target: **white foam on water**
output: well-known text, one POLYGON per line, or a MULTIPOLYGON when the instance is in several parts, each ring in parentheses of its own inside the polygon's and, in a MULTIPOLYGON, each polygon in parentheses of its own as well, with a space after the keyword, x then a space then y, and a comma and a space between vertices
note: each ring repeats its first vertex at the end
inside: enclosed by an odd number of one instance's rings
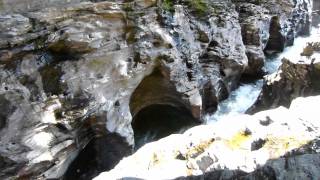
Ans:
MULTIPOLYGON (((216 122, 224 117, 229 116, 233 116, 245 113, 247 109, 249 109, 257 99, 262 88, 263 83, 262 79, 254 83, 240 85, 240 87, 231 93, 228 99, 220 103, 219 103, 217 111, 212 115, 207 115, 204 119, 207 124, 211 124, 216 122)), ((308 58, 306 57, 301 57, 301 53, 305 47, 308 42, 320 42, 320 23, 318 27, 313 27, 311 31, 310 36, 300 37, 296 38, 293 46, 288 47, 281 53, 271 58, 267 58, 265 65, 265 69, 268 74, 272 74, 278 69, 281 64, 281 59, 285 58, 289 59, 294 62, 297 62, 303 58, 308 58)), ((314 58, 320 59, 320 53, 316 53, 311 57, 309 58, 310 60, 314 58)))

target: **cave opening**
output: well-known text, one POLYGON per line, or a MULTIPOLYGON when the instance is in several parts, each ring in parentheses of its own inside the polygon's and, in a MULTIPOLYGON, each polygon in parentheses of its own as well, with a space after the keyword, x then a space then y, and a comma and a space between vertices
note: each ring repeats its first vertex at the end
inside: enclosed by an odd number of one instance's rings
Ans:
POLYGON ((84 180, 91 179, 95 177, 101 173, 101 172, 108 171, 115 167, 123 157, 127 156, 131 154, 131 147, 129 146, 124 138, 115 133, 111 133, 103 136, 97 137, 93 139, 86 145, 84 149, 80 151, 80 152, 72 163, 71 163, 62 180, 73 180, 75 179, 80 180, 84 180))
POLYGON ((176 89, 173 83, 169 79, 165 71, 157 67, 152 74, 144 78, 131 96, 130 103, 130 110, 133 117, 131 124, 134 132, 135 144, 135 149, 139 148, 146 143, 154 141, 174 133, 179 133, 186 129, 196 125, 200 122, 197 118, 192 115, 191 106, 176 89))
POLYGON ((196 121, 190 112, 185 108, 180 108, 168 105, 155 104, 147 107, 143 109, 134 117, 132 125, 133 131, 134 129, 135 147, 136 149, 140 147, 146 143, 154 141, 167 136, 174 133, 178 133, 192 126, 196 125, 196 121))

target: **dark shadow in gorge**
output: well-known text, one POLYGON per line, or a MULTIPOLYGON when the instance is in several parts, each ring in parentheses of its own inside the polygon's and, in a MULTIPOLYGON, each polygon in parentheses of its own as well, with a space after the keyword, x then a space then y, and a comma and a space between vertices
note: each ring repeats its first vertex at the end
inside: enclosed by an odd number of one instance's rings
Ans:
POLYGON ((88 180, 94 178, 102 172, 110 170, 125 156, 131 154, 131 147, 127 144, 125 139, 114 133, 112 134, 107 134, 103 136, 94 138, 79 154, 69 167, 63 179, 66 180, 88 180))
POLYGON ((146 143, 157 140, 161 138, 169 135, 173 133, 177 133, 181 131, 197 124, 191 113, 187 109, 183 108, 179 108, 168 105, 159 105, 155 104, 147 107, 142 110, 137 114, 133 120, 132 126, 134 131, 135 145, 136 149, 140 147, 146 143))
POLYGON ((106 112, 98 112, 97 114, 89 117, 84 121, 84 123, 78 132, 78 140, 85 141, 89 143, 83 147, 77 156, 69 166, 62 179, 65 180, 88 180, 94 178, 102 172, 111 170, 122 158, 131 154, 132 152, 132 147, 127 143, 126 139, 115 133, 108 132, 105 127, 106 127, 106 112))
POLYGON ((177 91, 173 83, 169 80, 169 76, 163 68, 157 67, 152 74, 144 78, 131 96, 130 103, 130 110, 133 117, 132 124, 135 140, 135 150, 144 144, 151 141, 157 140, 161 138, 198 124, 199 123, 198 119, 193 116, 191 110, 192 108, 188 101, 177 91))

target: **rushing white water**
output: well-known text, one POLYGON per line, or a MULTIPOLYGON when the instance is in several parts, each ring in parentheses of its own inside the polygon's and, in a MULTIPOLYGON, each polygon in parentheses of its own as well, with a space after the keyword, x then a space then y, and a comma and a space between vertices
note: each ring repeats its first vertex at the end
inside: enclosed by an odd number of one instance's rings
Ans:
MULTIPOLYGON (((206 124, 214 123, 220 119, 227 116, 232 116, 240 114, 244 114, 249 107, 253 105, 262 89, 263 81, 259 80, 254 83, 240 85, 239 88, 232 92, 231 93, 228 99, 218 104, 218 108, 215 114, 205 117, 206 124)), ((283 52, 276 55, 272 57, 268 58, 265 64, 265 71, 269 74, 274 73, 278 69, 281 64, 281 59, 285 58, 289 59, 293 61, 298 61, 302 58, 300 54, 308 42, 320 42, 320 25, 312 28, 310 36, 300 37, 296 38, 293 46, 287 47, 283 52)), ((320 58, 320 54, 315 54, 309 59, 316 58, 320 58)))
POLYGON ((205 117, 205 121, 209 124, 217 121, 223 117, 226 116, 242 114, 254 103, 260 92, 263 84, 263 80, 260 80, 254 83, 244 84, 243 84, 239 86, 239 88, 232 92, 231 93, 228 99, 224 100, 223 102, 219 103, 218 108, 215 114, 214 115, 205 117))
MULTIPOLYGON (((286 58, 291 60, 292 61, 298 61, 302 58, 300 55, 304 48, 308 42, 320 42, 320 25, 317 27, 313 27, 311 31, 310 36, 301 37, 297 37, 294 42, 294 45, 286 48, 285 49, 282 53, 278 54, 271 58, 267 59, 265 66, 265 70, 270 74, 276 71, 281 64, 281 59, 286 58)), ((315 57, 319 58, 320 54, 315 54, 314 53, 313 58, 315 57)))

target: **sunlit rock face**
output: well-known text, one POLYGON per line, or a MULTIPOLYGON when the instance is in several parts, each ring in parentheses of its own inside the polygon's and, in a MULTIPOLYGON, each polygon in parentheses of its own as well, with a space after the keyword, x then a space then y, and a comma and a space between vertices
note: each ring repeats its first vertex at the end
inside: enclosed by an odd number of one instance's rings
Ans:
POLYGON ((314 114, 317 114, 320 100, 320 96, 301 98, 294 100, 289 109, 282 107, 272 110, 264 111, 251 116, 250 115, 228 116, 215 124, 195 127, 182 134, 175 134, 144 146, 131 156, 123 159, 113 170, 101 174, 93 180, 130 178, 147 179, 203 179, 204 177, 216 179, 235 179, 239 178, 250 179, 293 179, 298 177, 304 179, 311 177, 316 179, 320 177, 319 150, 319 141, 318 137, 319 133, 320 123, 314 114))
POLYGON ((318 78, 320 74, 319 68, 319 62, 310 63, 306 62, 298 62, 294 63, 287 59, 283 59, 280 69, 277 73, 271 75, 266 78, 266 82, 261 93, 258 100, 252 108, 255 111, 257 111, 271 107, 285 106, 289 106, 290 103, 294 98, 302 96, 308 96, 318 94, 320 93, 320 88, 318 78))
POLYGON ((241 25, 243 41, 246 46, 246 53, 249 61, 245 71, 245 75, 254 76, 263 75, 263 67, 265 60, 264 51, 269 53, 274 52, 281 52, 287 46, 293 45, 293 41, 296 36, 309 34, 311 22, 311 1, 295 1, 285 0, 280 2, 270 1, 253 1, 233 0, 237 8, 236 8, 239 13, 239 20, 241 25))
MULTIPOLYGON (((126 142, 124 146, 129 153, 135 143, 133 125, 146 117, 145 112, 157 115, 164 111, 164 118, 181 116, 178 125, 159 124, 174 130, 200 122, 205 114, 215 112, 218 103, 227 97, 230 91, 236 87, 240 78, 244 72, 254 75, 261 72, 260 68, 264 58, 262 52, 269 41, 270 24, 271 18, 279 16, 280 26, 272 27, 287 33, 287 27, 284 22, 294 19, 300 19, 307 16, 308 1, 296 1, 296 4, 277 6, 278 2, 268 1, 258 4, 254 1, 249 2, 255 5, 248 13, 240 10, 247 2, 237 1, 208 1, 204 4, 191 4, 195 1, 176 2, 168 6, 154 0, 86 2, 74 1, 4 1, 0 2, 0 80, 0 104, 2 111, 0 115, 0 179, 11 178, 43 178, 52 179, 64 177, 66 171, 77 174, 73 177, 82 177, 82 167, 77 168, 77 164, 70 165, 81 151, 94 139, 114 133, 123 137, 126 142), (151 91, 140 91, 139 87, 144 86, 144 80, 156 70, 161 69, 161 77, 158 83, 150 85, 162 91, 158 92, 151 87, 151 91), (256 9, 268 9, 257 14, 258 18, 265 17, 254 27, 255 15, 249 15, 256 9), (248 34, 245 26, 245 19, 250 16, 253 20, 249 23, 248 34), (289 13, 294 11, 301 6, 299 16, 289 13), (258 62, 250 63, 250 59, 258 62), (135 96, 135 92, 142 96, 135 96), (10 4, 13 9, 7 8, 10 4), (138 102, 143 99, 143 103, 138 102)), ((100 152, 103 143, 96 143, 93 149, 100 152)), ((115 158, 113 165, 127 153, 119 153, 115 158)), ((112 167, 104 165, 96 168, 102 171, 112 167)), ((77 159, 81 159, 87 154, 82 152, 77 159)), ((147 131, 155 127, 146 127, 147 131)), ((281 38, 288 37, 286 33, 281 38)), ((118 141, 111 141, 118 145, 118 141)), ((102 157, 96 154, 95 158, 102 157)))
MULTIPOLYGON (((282 59, 282 64, 277 72, 265 77, 265 80, 263 88, 257 100, 253 106, 248 112, 257 112, 263 110, 280 106, 284 106, 288 107, 293 99, 299 97, 303 97, 320 94, 320 85, 318 80, 320 76, 320 61, 320 53, 316 51, 308 57, 300 56, 298 61, 285 58, 282 59)), ((320 34, 317 35, 318 39, 320 40, 320 34)))

